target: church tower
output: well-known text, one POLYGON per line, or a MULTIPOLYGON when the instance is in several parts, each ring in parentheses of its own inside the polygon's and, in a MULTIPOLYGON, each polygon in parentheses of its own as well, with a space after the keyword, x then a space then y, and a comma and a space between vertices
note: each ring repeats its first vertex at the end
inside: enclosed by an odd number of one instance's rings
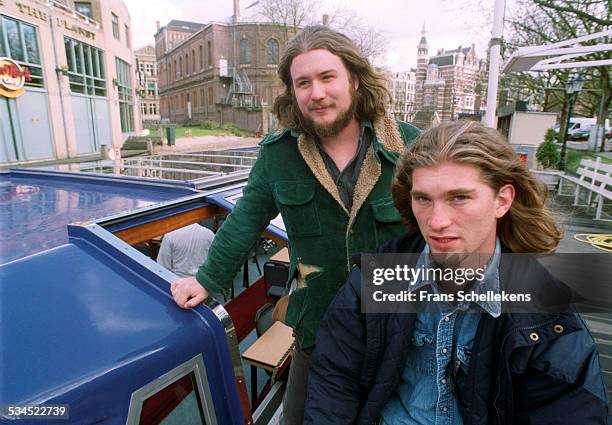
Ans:
POLYGON ((423 23, 420 42, 417 46, 417 61, 415 102, 416 110, 420 110, 423 104, 424 90, 423 86, 427 76, 427 70, 429 61, 428 48, 428 44, 426 38, 425 23, 423 23))

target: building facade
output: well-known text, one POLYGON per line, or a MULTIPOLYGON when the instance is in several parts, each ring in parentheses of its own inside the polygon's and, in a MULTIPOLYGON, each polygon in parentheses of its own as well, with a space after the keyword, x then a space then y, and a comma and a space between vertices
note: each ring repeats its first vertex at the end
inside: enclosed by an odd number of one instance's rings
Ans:
POLYGON ((392 104, 390 105, 390 109, 395 117, 406 122, 413 122, 415 114, 416 78, 416 70, 413 69, 409 71, 393 73, 393 74, 389 76, 389 86, 392 96, 392 104))
POLYGON ((282 88, 276 74, 279 59, 289 38, 296 34, 297 29, 278 24, 264 23, 222 23, 212 22, 205 25, 172 20, 168 25, 158 30, 155 36, 159 76, 160 111, 162 121, 182 123, 212 121, 222 124, 232 123, 239 127, 256 131, 268 131, 271 116, 267 111, 282 88))
POLYGON ((158 70, 154 47, 150 45, 134 50, 136 75, 137 92, 137 100, 139 104, 141 119, 144 124, 160 122, 159 98, 158 89, 158 70))
MULTIPOLYGON (((432 117, 437 116, 441 121, 454 120, 461 117, 478 115, 484 111, 486 104, 486 61, 478 58, 473 44, 469 47, 460 46, 456 49, 450 50, 440 49, 435 56, 429 56, 429 48, 423 27, 421 39, 417 47, 416 97, 416 108, 419 117, 432 117)), ((430 122, 418 122, 419 126, 428 126, 430 122)))
POLYGON ((117 153, 126 138, 140 131, 139 111, 134 108, 135 88, 133 73, 133 52, 131 44, 131 22, 127 8, 121 0, 58 1, 54 0, 0 0, 0 58, 10 65, 0 68, 4 76, 21 73, 24 79, 14 87, 5 87, 0 96, 0 163, 19 163, 51 159, 68 159, 99 153, 103 144, 117 153), (21 84, 25 85, 20 91, 12 90, 21 84))

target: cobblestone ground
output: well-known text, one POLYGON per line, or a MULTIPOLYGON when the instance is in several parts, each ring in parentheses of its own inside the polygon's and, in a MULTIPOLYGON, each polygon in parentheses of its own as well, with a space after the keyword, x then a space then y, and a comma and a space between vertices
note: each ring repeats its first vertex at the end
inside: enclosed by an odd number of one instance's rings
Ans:
POLYGON ((205 150, 223 150, 235 148, 254 147, 261 141, 261 138, 253 137, 223 136, 202 136, 198 137, 177 138, 175 146, 168 146, 164 140, 164 145, 154 147, 154 154, 167 154, 181 152, 195 152, 205 150))

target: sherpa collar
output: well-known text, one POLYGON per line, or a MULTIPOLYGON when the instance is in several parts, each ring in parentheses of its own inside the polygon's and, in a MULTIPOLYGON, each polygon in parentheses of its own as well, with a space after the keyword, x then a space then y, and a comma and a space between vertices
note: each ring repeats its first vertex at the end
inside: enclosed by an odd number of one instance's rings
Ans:
POLYGON ((384 116, 374 121, 374 131, 376 136, 372 142, 364 159, 354 191, 352 208, 350 212, 345 207, 340 197, 339 192, 325 165, 315 141, 309 136, 301 133, 298 138, 298 148, 303 158, 317 179, 349 216, 349 229, 352 224, 359 210, 380 177, 381 171, 381 164, 374 152, 380 152, 388 159, 394 162, 398 155, 404 151, 404 143, 399 131, 398 125, 394 118, 386 113, 384 116))

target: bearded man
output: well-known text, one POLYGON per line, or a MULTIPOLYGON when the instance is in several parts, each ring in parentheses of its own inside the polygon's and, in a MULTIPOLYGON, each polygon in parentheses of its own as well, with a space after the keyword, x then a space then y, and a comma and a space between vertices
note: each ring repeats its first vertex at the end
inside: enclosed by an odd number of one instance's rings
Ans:
POLYGON ((320 320, 337 291, 344 283, 352 267, 351 256, 358 252, 370 250, 403 232, 400 215, 393 204, 390 191, 396 160, 419 132, 414 126, 394 120, 385 110, 389 95, 384 78, 374 70, 349 38, 326 27, 317 26, 306 28, 289 42, 279 64, 278 73, 285 90, 275 101, 274 111, 283 129, 266 137, 260 144, 259 156, 252 169, 242 196, 214 239, 207 260, 194 278, 181 279, 172 284, 173 297, 180 307, 193 308, 208 297, 208 291, 225 292, 257 239, 275 216, 280 212, 288 234, 291 256, 289 279, 297 278, 298 288, 277 303, 274 317, 295 329, 296 341, 284 402, 283 419, 286 424, 302 424, 310 358, 320 320))

